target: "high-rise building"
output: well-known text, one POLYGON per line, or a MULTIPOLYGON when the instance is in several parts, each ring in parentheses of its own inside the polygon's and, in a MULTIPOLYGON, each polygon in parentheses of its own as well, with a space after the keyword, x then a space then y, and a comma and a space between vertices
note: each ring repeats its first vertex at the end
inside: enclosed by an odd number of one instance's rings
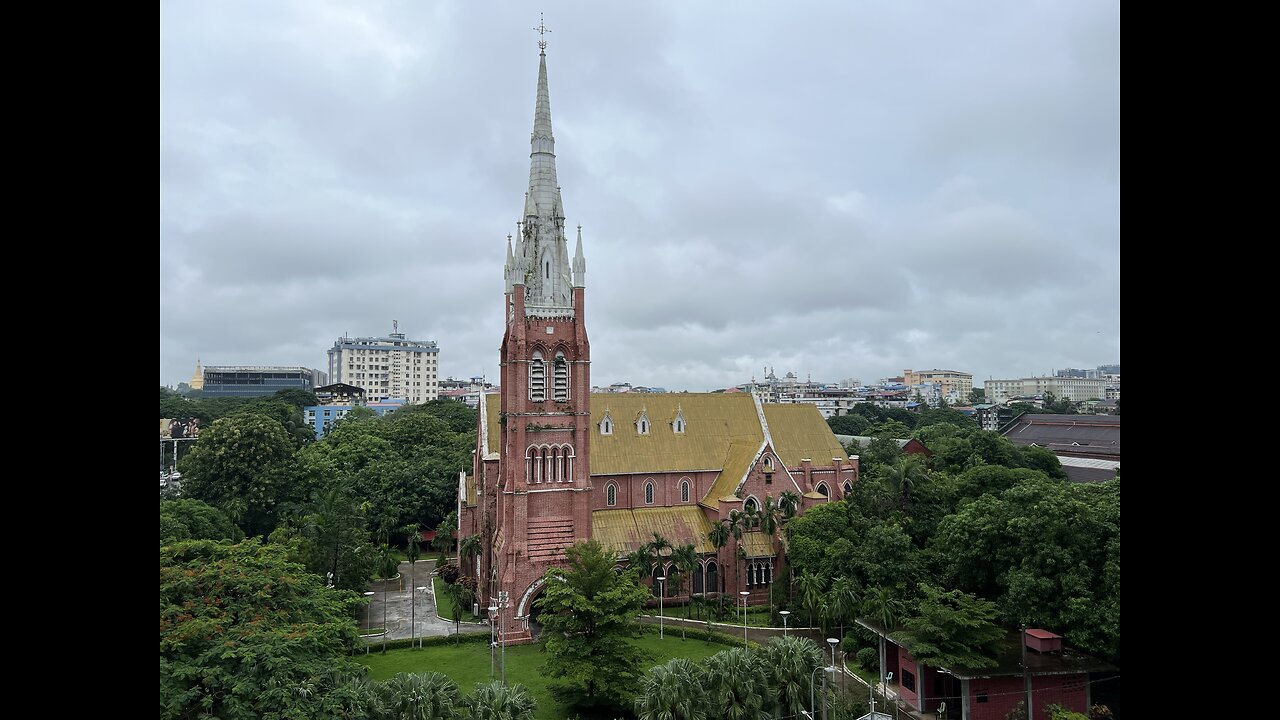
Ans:
POLYGON ((255 397, 270 396, 281 390, 292 389, 311 391, 316 387, 324 385, 326 374, 322 371, 304 367, 260 366, 205 366, 203 373, 203 397, 255 397))
POLYGON ((404 333, 394 332, 385 337, 340 337, 328 351, 329 379, 334 383, 343 383, 365 389, 367 402, 377 402, 392 398, 402 399, 412 404, 438 399, 438 362, 439 350, 437 342, 407 339, 404 333))

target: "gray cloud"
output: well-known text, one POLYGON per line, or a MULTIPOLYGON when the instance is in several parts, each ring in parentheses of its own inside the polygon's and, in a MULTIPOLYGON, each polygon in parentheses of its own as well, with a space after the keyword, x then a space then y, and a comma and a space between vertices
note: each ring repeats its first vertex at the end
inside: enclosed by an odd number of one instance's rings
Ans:
MULTIPOLYGON (((1119 359, 1119 11, 1116 3, 1009 2, 953 7, 929 3, 756 5, 706 6, 684 3, 547 7, 550 83, 560 176, 570 223, 584 225, 594 379, 697 389, 735 385, 767 365, 820 379, 875 379, 912 367, 954 366, 986 379, 1119 359)), ((533 16, 520 4, 167 3, 161 18, 161 383, 187 380, 195 362, 324 365, 324 352, 341 333, 382 334, 396 318, 411 336, 439 340, 446 375, 497 374, 504 243, 523 205, 537 65, 533 16)))

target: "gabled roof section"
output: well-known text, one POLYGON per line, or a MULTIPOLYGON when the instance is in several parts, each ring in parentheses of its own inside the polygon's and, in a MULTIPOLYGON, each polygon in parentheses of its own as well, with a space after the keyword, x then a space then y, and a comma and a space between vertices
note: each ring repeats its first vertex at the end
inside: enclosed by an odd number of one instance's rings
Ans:
POLYGON ((706 537, 711 525, 701 510, 693 505, 668 508, 652 508, 597 510, 592 513, 593 538, 618 555, 626 554, 652 540, 655 531, 676 546, 693 544, 699 554, 714 552, 706 537))
POLYGON ((726 467, 726 449, 737 442, 752 445, 751 451, 758 449, 764 438, 752 398, 748 395, 734 395, 702 393, 610 394, 592 395, 591 475, 601 475, 652 472, 718 470, 726 467), (679 409, 687 423, 686 433, 677 434, 667 422, 650 423, 648 435, 640 436, 633 422, 616 423, 617 418, 637 418, 643 409, 650 419, 674 417, 679 409), (603 436, 597 430, 607 407, 615 420, 613 435, 603 436))
POLYGON ((802 458, 810 458, 815 466, 829 466, 832 457, 848 461, 848 456, 815 405, 804 403, 788 404, 764 404, 764 412, 774 444, 774 449, 783 463, 788 467, 798 467, 802 458))
POLYGON ((748 441, 733 442, 729 445, 722 463, 722 470, 700 503, 708 508, 717 509, 720 499, 733 497, 735 501, 741 499, 736 494, 751 465, 763 446, 763 440, 758 442, 748 441))

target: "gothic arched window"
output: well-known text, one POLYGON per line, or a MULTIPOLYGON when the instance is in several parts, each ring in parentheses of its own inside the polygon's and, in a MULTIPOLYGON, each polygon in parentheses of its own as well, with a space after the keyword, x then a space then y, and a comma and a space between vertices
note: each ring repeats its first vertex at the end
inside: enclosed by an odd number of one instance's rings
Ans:
POLYGON ((608 506, 616 506, 616 485, 610 483, 606 489, 606 501, 608 506))
POLYGON ((541 352, 535 351, 529 363, 529 396, 531 401, 538 402, 544 401, 546 396, 545 375, 545 364, 541 352))
POLYGON ((651 481, 645 483, 644 489, 645 495, 645 504, 654 504, 654 485, 651 481))
POLYGON ((690 484, 687 480, 681 482, 680 487, 681 502, 690 502, 690 484))
POLYGON ((553 364, 553 399, 558 402, 566 402, 570 399, 569 382, 569 365, 563 352, 557 352, 553 364))

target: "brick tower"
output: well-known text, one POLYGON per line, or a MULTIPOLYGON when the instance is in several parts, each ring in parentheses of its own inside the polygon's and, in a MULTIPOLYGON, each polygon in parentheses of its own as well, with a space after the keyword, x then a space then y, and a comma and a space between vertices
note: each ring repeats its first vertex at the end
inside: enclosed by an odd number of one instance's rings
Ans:
POLYGON ((557 179, 548 88, 545 42, 541 40, 529 183, 517 237, 509 236, 505 269, 505 329, 500 358, 501 391, 499 429, 499 458, 495 496, 495 530, 492 549, 494 586, 492 602, 505 594, 506 606, 502 613, 509 643, 531 640, 528 619, 545 570, 564 561, 563 548, 592 534, 589 458, 590 396, 590 352, 584 321, 584 275, 581 226, 577 228, 576 253, 569 258, 564 209, 557 179))

